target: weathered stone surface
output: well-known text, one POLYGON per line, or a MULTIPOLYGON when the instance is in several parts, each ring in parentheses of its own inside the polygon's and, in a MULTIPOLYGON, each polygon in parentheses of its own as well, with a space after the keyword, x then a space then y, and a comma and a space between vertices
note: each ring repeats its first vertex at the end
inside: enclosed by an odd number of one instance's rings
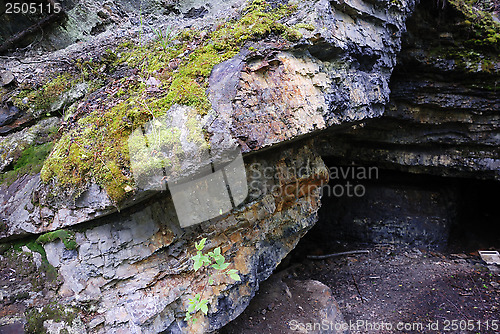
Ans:
POLYGON ((0 72, 0 83, 2 86, 6 86, 14 82, 15 78, 12 72, 8 70, 7 70, 0 72))
POLYGON ((19 115, 19 109, 13 106, 9 108, 4 108, 0 109, 0 127, 2 127, 5 125, 12 123, 19 115))
POLYGON ((439 25, 436 21, 435 8, 430 2, 423 2, 409 24, 409 31, 403 40, 407 47, 402 50, 391 83, 391 101, 383 116, 379 119, 356 125, 340 133, 323 137, 317 140, 323 154, 338 157, 346 163, 355 162, 416 173, 500 180, 500 117, 498 113, 500 102, 497 85, 500 66, 498 55, 487 50, 470 51, 474 56, 473 61, 460 43, 464 37, 454 31, 458 14, 448 7, 441 13, 443 20, 439 25), (441 43, 441 34, 448 34, 456 39, 450 45, 441 43))
POLYGON ((294 269, 272 275, 269 279, 262 284, 257 294, 243 314, 218 332, 220 334, 285 333, 315 333, 332 334, 349 333, 348 327, 330 288, 317 280, 298 280, 291 278, 294 269))
POLYGON ((98 186, 94 185, 87 190, 73 203, 64 207, 57 209, 47 206, 40 202, 40 198, 43 198, 43 193, 39 192, 41 187, 43 189, 39 174, 34 175, 24 175, 19 178, 10 185, 0 188, 0 200, 4 209, 0 214, 0 219, 5 223, 5 228, 0 230, 0 235, 7 236, 16 235, 20 236, 38 233, 49 230, 54 230, 77 224, 107 214, 116 210, 105 193, 98 186))
POLYGON ((298 3, 298 12, 289 19, 290 23, 307 22, 311 24, 311 32, 303 28, 303 37, 294 50, 280 51, 281 47, 272 41, 249 46, 250 52, 246 51, 237 57, 219 65, 213 71, 209 93, 215 110, 222 114, 229 113, 231 117, 224 117, 233 137, 237 138, 244 152, 255 150, 338 124, 381 116, 389 99, 388 82, 396 61, 395 56, 400 48, 400 37, 405 28, 404 22, 415 3, 410 1, 398 6, 391 4, 371 4, 360 1, 344 2, 307 1, 298 3), (228 82, 224 87, 220 87, 219 81, 228 82), (353 17, 359 23, 354 25, 353 17), (215 97, 221 93, 224 97, 215 97))
MULTIPOLYGON (((244 153, 249 190, 246 201, 228 213, 194 227, 180 228, 170 196, 166 193, 138 192, 119 212, 105 191, 92 181, 86 188, 59 192, 54 180, 46 184, 41 183, 38 176, 22 176, 8 187, 0 185, 0 240, 7 240, 67 227, 74 232, 77 249, 68 249, 58 237, 43 244, 47 256, 41 258, 41 268, 50 263, 58 273, 61 282, 6 306, 2 316, 22 322, 25 309, 44 306, 51 301, 76 308, 75 322, 63 324, 45 321, 46 328, 82 328, 88 333, 174 333, 215 331, 239 315, 246 307, 258 288, 316 220, 320 197, 317 187, 328 180, 321 155, 408 171, 498 179, 498 98, 492 90, 452 83, 444 76, 458 69, 444 59, 438 67, 429 53, 418 56, 406 49, 401 56, 391 83, 390 78, 395 67, 407 16, 412 12, 415 1, 311 1, 298 2, 296 11, 281 22, 291 27, 298 23, 297 30, 302 34, 298 41, 285 43, 274 35, 244 44, 234 57, 215 66, 210 75, 207 94, 213 108, 197 119, 204 125, 207 140, 215 152, 240 144, 244 153), (221 247, 225 257, 240 274, 242 282, 234 282, 216 273, 212 277, 216 283, 208 288, 209 314, 190 326, 182 320, 190 298, 204 290, 208 277, 191 269, 195 241, 208 238, 206 249, 221 247)), ((93 11, 80 33, 97 33, 111 20, 116 28, 95 36, 90 42, 78 44, 20 62, 2 59, 1 64, 12 70, 19 85, 35 83, 61 66, 71 68, 66 62, 86 54, 85 60, 101 57, 106 48, 115 48, 121 41, 133 38, 142 43, 153 36, 152 27, 164 29, 167 25, 183 28, 212 27, 215 21, 236 18, 245 4, 238 0, 230 2, 162 2, 165 22, 156 22, 151 14, 140 20, 132 3, 98 5, 90 1, 80 7, 81 12, 93 11), (31 60, 41 61, 34 70, 31 60)), ((152 91, 159 88, 160 70, 148 78, 140 78, 133 68, 120 67, 106 78, 97 92, 82 97, 86 87, 54 107, 54 111, 74 102, 71 116, 66 118, 61 131, 74 128, 78 119, 100 111, 98 106, 116 101, 120 80, 128 81, 152 91)), ((183 105, 170 108, 171 125, 182 129, 184 138, 188 136, 183 105)), ((1 138, 3 143, 29 132, 33 127, 1 138)), ((478 71, 489 80, 498 76, 497 70, 488 74, 478 71)), ((184 165, 180 172, 193 171, 196 165, 184 165)), ((176 57, 176 61, 190 56, 191 49, 176 57)), ((1 160, 4 169, 15 160, 1 160)), ((154 13, 156 4, 150 3, 147 12, 154 13)), ((415 31, 406 40, 411 44, 415 31)), ((175 69, 175 61, 167 65, 175 69)))
POLYGON ((21 323, 14 323, 12 324, 1 325, 0 327, 0 331, 1 329, 2 333, 9 334, 16 334, 23 333, 24 329, 23 328, 23 324, 21 323))
MULTIPOLYGON (((254 185, 249 201, 232 212, 198 226, 184 229, 179 227, 171 199, 165 195, 147 205, 128 209, 121 213, 98 220, 95 227, 89 226, 76 232, 75 239, 79 246, 77 250, 68 250, 60 240, 44 244, 47 260, 58 270, 62 284, 58 291, 58 304, 72 303, 80 307, 92 305, 92 312, 86 318, 85 325, 88 332, 97 333, 150 333, 188 331, 200 333, 218 329, 243 311, 259 287, 259 283, 267 278, 278 264, 296 244, 300 238, 315 223, 319 202, 319 186, 327 180, 326 169, 321 159, 309 147, 303 146, 248 159, 253 171, 248 170, 249 182, 254 185), (191 257, 194 253, 194 241, 204 237, 208 237, 207 250, 220 246, 224 255, 233 268, 238 270, 242 278, 241 282, 232 283, 226 276, 215 271, 211 273, 216 285, 208 287, 204 297, 210 300, 208 317, 202 317, 188 328, 183 320, 188 298, 192 298, 194 293, 202 290, 208 278, 193 272, 191 257), (264 177, 264 168, 272 168, 267 172, 276 176, 270 178, 264 177), (289 196, 281 195, 287 188, 289 196)), ((48 327, 56 326, 47 322, 48 327)))
MULTIPOLYGON (((283 22, 291 26, 300 23, 311 22, 310 27, 299 28, 303 38, 293 45, 283 46, 271 38, 267 38, 261 43, 250 43, 242 48, 239 55, 215 67, 210 78, 208 93, 213 109, 202 121, 208 131, 211 147, 225 149, 240 143, 243 152, 255 151, 284 141, 298 138, 341 123, 375 117, 382 113, 389 96, 388 82, 400 45, 400 36, 405 27, 404 22, 415 4, 412 0, 398 5, 389 2, 374 4, 355 1, 341 5, 321 0, 300 2, 295 13, 283 22), (359 20, 361 24, 355 24, 353 18, 359 20)), ((8 226, 6 235, 22 234, 26 232, 38 233, 76 224, 116 211, 114 203, 96 189, 91 191, 100 193, 99 200, 85 204, 81 197, 88 197, 89 189, 59 189, 56 181, 45 184, 35 182, 29 191, 39 199, 40 207, 44 207, 44 224, 36 207, 31 215, 23 206, 17 212, 10 209, 2 216, 8 226)), ((11 68, 20 83, 36 82, 38 76, 46 77, 56 66, 50 60, 70 59, 84 52, 93 53, 91 46, 99 45, 103 47, 116 44, 118 39, 126 34, 138 33, 137 27, 126 30, 127 25, 122 25, 123 30, 117 30, 113 36, 108 33, 101 34, 91 43, 76 45, 46 55, 47 63, 41 65, 33 72, 27 63, 15 64, 13 59, 11 68)), ((225 11, 219 4, 213 4, 202 18, 195 19, 185 18, 179 23, 181 27, 193 24, 197 27, 207 26, 217 18, 233 18, 238 12, 225 11)), ((82 84, 63 94, 47 111, 60 110, 82 95, 86 87, 82 84)), ((137 193, 127 202, 119 204, 121 208, 134 204, 151 194, 137 193)), ((20 188, 10 187, 3 203, 10 203, 8 198, 13 198, 20 188)), ((177 24, 179 18, 172 12, 168 18, 177 24)), ((85 110, 89 112, 97 104, 91 100, 85 110)), ((240 3, 234 2, 235 9, 240 3)), ((108 91, 104 87, 100 92, 108 91)))

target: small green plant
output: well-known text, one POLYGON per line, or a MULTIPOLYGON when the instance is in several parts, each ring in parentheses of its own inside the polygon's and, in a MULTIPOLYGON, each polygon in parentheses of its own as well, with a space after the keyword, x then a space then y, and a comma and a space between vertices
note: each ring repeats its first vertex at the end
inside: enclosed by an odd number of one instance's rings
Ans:
POLYGON ((175 35, 172 30, 170 26, 167 26, 167 27, 164 32, 159 28, 158 29, 152 28, 153 31, 157 37, 158 40, 161 46, 165 52, 166 52, 170 44, 175 37, 175 35))
MULTIPOLYGON (((210 268, 210 267, 218 271, 227 275, 235 281, 242 281, 236 269, 228 269, 229 263, 225 262, 225 258, 221 253, 221 248, 219 247, 215 248, 214 250, 207 253, 203 253, 203 249, 205 246, 206 238, 204 238, 199 242, 194 244, 197 250, 197 254, 192 257, 193 262, 194 260, 193 269, 196 271, 210 268)), ((208 299, 203 299, 206 289, 206 284, 201 294, 200 293, 196 294, 194 298, 190 298, 188 304, 189 304, 184 321, 192 321, 193 323, 197 320, 192 316, 199 311, 206 315, 208 312, 208 299)), ((213 285, 214 281, 209 272, 208 275, 208 284, 213 285)))

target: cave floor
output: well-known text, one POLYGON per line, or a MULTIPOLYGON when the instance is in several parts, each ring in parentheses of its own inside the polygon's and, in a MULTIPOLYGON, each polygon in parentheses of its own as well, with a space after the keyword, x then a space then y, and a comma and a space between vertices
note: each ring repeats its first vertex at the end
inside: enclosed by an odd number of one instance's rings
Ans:
MULTIPOLYGON (((298 280, 317 280, 330 287, 346 322, 351 325, 349 333, 500 333, 500 268, 494 265, 487 266, 480 258, 477 252, 467 253, 437 252, 392 245, 351 245, 350 249, 369 250, 370 253, 328 258, 324 260, 312 260, 304 258, 285 269, 286 277, 298 280)), ((249 308, 236 320, 242 328, 251 328, 253 333, 299 333, 291 330, 273 330, 273 328, 283 328, 282 324, 272 323, 283 321, 280 317, 273 317, 272 312, 262 315, 258 310, 264 310, 271 301, 257 294, 249 308)), ((297 312, 297 305, 290 303, 280 306, 287 308, 289 313, 297 312)))

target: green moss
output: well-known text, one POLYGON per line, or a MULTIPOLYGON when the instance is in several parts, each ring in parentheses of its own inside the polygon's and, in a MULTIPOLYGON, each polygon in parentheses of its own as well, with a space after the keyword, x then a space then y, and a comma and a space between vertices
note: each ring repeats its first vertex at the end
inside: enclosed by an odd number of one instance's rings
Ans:
POLYGON ((299 23, 292 26, 296 29, 305 29, 311 31, 315 30, 315 29, 314 25, 305 23, 299 23))
POLYGON ((283 32, 283 37, 290 41, 299 41, 302 37, 303 36, 301 32, 299 30, 289 28, 291 29, 286 29, 284 33, 283 32))
POLYGON ((21 109, 25 109, 29 106, 32 106, 34 110, 48 110, 53 103, 57 101, 61 94, 67 91, 76 83, 76 78, 71 74, 65 73, 55 77, 47 82, 41 87, 37 89, 26 89, 21 91, 13 100, 14 104, 21 109), (22 102, 26 97, 28 101, 28 105, 22 102))
POLYGON ((13 167, 13 169, 2 174, 0 174, 0 184, 4 184, 9 185, 21 176, 26 174, 33 175, 41 171, 42 165, 44 161, 51 151, 53 146, 53 142, 51 142, 40 145, 33 145, 24 150, 21 154, 20 158, 16 162, 13 167))
POLYGON ((500 60, 500 44, 498 39, 500 31, 500 24, 494 21, 491 13, 492 9, 487 1, 452 0, 445 10, 446 19, 441 23, 433 18, 426 18, 430 21, 438 24, 441 35, 429 33, 427 45, 431 45, 429 55, 439 61, 443 59, 452 60, 455 69, 472 75, 468 77, 470 81, 463 84, 473 87, 495 90, 497 72, 496 65, 500 60))
POLYGON ((149 119, 149 115, 139 112, 131 98, 131 100, 118 103, 107 112, 101 114, 96 112, 89 117, 79 120, 76 128, 63 135, 42 168, 41 173, 42 180, 48 181, 52 176, 56 178, 59 185, 67 188, 84 190, 86 185, 91 181, 95 181, 104 188, 113 200, 118 200, 125 197, 127 185, 133 185, 132 181, 124 175, 123 171, 128 164, 128 154, 127 141, 132 125, 143 123, 149 119))
POLYGON ((77 314, 75 311, 58 304, 55 302, 53 302, 47 305, 46 305, 40 309, 35 307, 28 310, 25 314, 26 319, 26 323, 24 329, 27 334, 43 334, 47 333, 46 329, 43 327, 43 323, 47 320, 52 320, 55 322, 64 322, 71 325, 73 321, 77 318, 77 314))
POLYGON ((484 49, 491 51, 500 52, 500 24, 493 19, 491 11, 493 10, 487 2, 472 0, 448 0, 458 11, 462 13, 465 19, 463 23, 468 31, 467 32, 468 37, 465 43, 466 46, 475 48, 484 49))
POLYGON ((60 282, 57 271, 48 261, 46 253, 42 245, 31 239, 19 241, 11 243, 0 244, 0 252, 3 256, 5 261, 4 265, 7 267, 14 267, 18 268, 17 273, 20 279, 26 279, 30 281, 32 291, 36 292, 45 289, 55 288, 60 285, 60 282), (25 252, 21 249, 25 245, 31 252, 35 252, 41 254, 41 264, 39 268, 36 267, 33 259, 33 255, 29 252, 25 252))
MULTIPOLYGON (((202 32, 191 29, 181 32, 178 37, 179 44, 170 46, 163 45, 157 40, 146 45, 134 46, 130 43, 120 46, 121 57, 113 62, 138 68, 142 81, 126 79, 122 80, 122 86, 111 99, 112 106, 94 112, 87 117, 78 121, 77 126, 62 136, 43 166, 41 173, 42 180, 48 182, 54 178, 60 186, 70 189, 81 189, 73 194, 78 196, 92 180, 104 188, 115 204, 125 199, 134 185, 130 172, 130 160, 128 140, 132 130, 142 126, 153 118, 162 116, 175 104, 190 106, 200 115, 204 115, 212 107, 206 93, 208 86, 208 79, 214 66, 237 55, 245 42, 262 38, 269 34, 274 34, 294 41, 302 37, 296 29, 285 26, 279 21, 289 15, 296 9, 292 6, 283 6, 273 9, 265 1, 257 0, 244 9, 240 18, 217 26, 213 31, 202 32), (150 93, 144 82, 152 76, 162 82, 155 93, 150 93)), ((145 156, 145 168, 169 167, 174 161, 163 162, 150 156, 145 156)), ((193 124, 188 121, 189 137, 194 140, 201 137, 193 124)), ((168 145, 168 135, 162 144, 168 145)))
POLYGON ((75 240, 73 232, 66 230, 59 230, 55 231, 49 232, 40 236, 36 239, 36 243, 41 245, 52 242, 58 239, 60 239, 68 250, 72 250, 77 249, 78 245, 75 240))
POLYGON ((39 270, 43 272, 45 277, 38 277, 40 276, 31 277, 32 284, 33 286, 33 290, 38 291, 42 290, 46 287, 59 284, 58 279, 58 274, 56 268, 49 263, 47 257, 45 250, 41 244, 35 241, 31 241, 26 244, 26 247, 32 251, 40 254, 42 259, 41 264, 39 270))
POLYGON ((39 275, 31 275, 32 283, 34 291, 39 291, 46 287, 49 287, 50 285, 59 284, 57 270, 48 262, 47 255, 43 246, 43 244, 54 241, 59 238, 64 244, 67 249, 72 250, 77 248, 78 246, 74 238, 74 233, 66 230, 59 230, 57 231, 49 232, 40 236, 36 239, 27 239, 14 242, 10 244, 4 244, 8 247, 3 251, 9 253, 5 256, 15 259, 19 257, 19 254, 30 254, 22 251, 22 247, 26 246, 31 252, 35 252, 41 254, 41 265, 39 271, 44 273, 43 278, 39 275))
POLYGON ((118 62, 118 57, 116 53, 111 49, 107 49, 99 57, 93 58, 83 59, 81 58, 77 59, 75 64, 77 68, 80 72, 80 78, 90 83, 97 81, 101 82, 106 79, 106 74, 114 71, 118 62))
POLYGON ((199 39, 201 35, 199 31, 194 29, 185 29, 180 33, 179 38, 180 41, 184 41, 185 42, 194 40, 199 39))

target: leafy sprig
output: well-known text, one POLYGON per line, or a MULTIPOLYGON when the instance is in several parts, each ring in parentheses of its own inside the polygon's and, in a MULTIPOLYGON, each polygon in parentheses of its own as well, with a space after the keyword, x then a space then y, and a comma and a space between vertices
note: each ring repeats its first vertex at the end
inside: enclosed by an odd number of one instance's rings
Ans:
MULTIPOLYGON (((227 269, 230 264, 226 262, 224 257, 221 253, 221 248, 218 247, 206 253, 202 253, 207 239, 204 238, 198 242, 195 242, 196 255, 192 256, 192 260, 194 261, 193 268, 195 271, 202 270, 207 270, 208 268, 212 268, 220 272, 224 273, 230 278, 235 281, 241 281, 238 270, 234 269, 227 269)), ((197 320, 192 316, 199 311, 206 315, 208 312, 208 299, 203 298, 206 291, 206 283, 201 294, 199 293, 188 300, 188 307, 185 316, 185 321, 192 321, 193 323, 197 320)), ((211 277, 211 273, 208 273, 208 284, 213 285, 214 281, 211 277)))

